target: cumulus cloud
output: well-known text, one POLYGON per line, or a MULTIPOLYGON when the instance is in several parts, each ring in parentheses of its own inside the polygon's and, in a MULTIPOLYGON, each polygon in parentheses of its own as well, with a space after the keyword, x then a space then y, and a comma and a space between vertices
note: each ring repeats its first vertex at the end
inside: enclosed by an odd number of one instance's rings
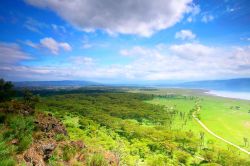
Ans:
POLYGON ((175 37, 176 39, 187 40, 195 39, 196 37, 196 35, 190 30, 180 30, 182 31, 176 32, 175 37))
POLYGON ((66 51, 71 51, 72 49, 70 45, 68 43, 64 42, 58 42, 54 39, 50 37, 47 37, 42 39, 41 38, 40 43, 42 47, 46 48, 52 52, 50 53, 57 54, 58 54, 60 49, 62 49, 66 51))
POLYGON ((181 20, 186 13, 196 12, 197 14, 198 9, 193 10, 194 6, 191 0, 141 0, 137 1, 133 0, 119 0, 121 1, 113 0, 109 0, 105 1, 101 0, 81 0, 70 1, 48 0, 41 1, 39 0, 26 0, 27 3, 41 8, 46 8, 51 10, 55 12, 64 19, 80 29, 87 31, 93 31, 97 29, 101 29, 111 34, 121 33, 124 34, 136 34, 142 36, 149 36, 157 31, 162 30, 168 28, 172 26, 181 20))
POLYGON ((214 16, 209 14, 205 14, 202 18, 201 21, 205 23, 206 23, 210 22, 214 20, 214 16))
POLYGON ((35 43, 29 40, 23 41, 22 43, 33 48, 38 49, 46 49, 50 51, 51 53, 56 55, 58 54, 60 50, 69 51, 73 50, 72 49, 72 47, 66 42, 59 42, 54 39, 50 37, 46 37, 39 40, 41 41, 39 43, 35 43))

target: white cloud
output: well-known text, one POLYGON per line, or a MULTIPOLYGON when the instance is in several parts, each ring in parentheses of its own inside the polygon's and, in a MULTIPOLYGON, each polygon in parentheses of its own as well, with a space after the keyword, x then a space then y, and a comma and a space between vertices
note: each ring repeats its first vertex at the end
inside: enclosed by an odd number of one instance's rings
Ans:
POLYGON ((51 24, 52 29, 55 31, 60 33, 61 32, 66 33, 66 28, 65 27, 61 25, 51 24))
POLYGON ((42 29, 50 27, 48 25, 33 18, 29 17, 28 17, 24 24, 24 27, 31 31, 39 33, 43 34, 42 33, 42 29))
POLYGON ((176 39, 187 40, 195 39, 196 37, 196 35, 190 30, 182 30, 178 32, 175 34, 175 37, 176 39))
POLYGON ((88 43, 84 43, 82 47, 85 49, 92 48, 94 46, 92 44, 88 43))
POLYGON ((47 8, 55 12, 64 19, 80 29, 87 31, 93 31, 97 29, 101 29, 104 30, 110 34, 122 33, 123 34, 134 34, 142 36, 149 36, 156 32, 170 27, 174 25, 181 20, 186 13, 197 13, 198 11, 197 7, 192 4, 192 0, 136 0, 138 1, 132 0, 121 1, 113 0, 104 1, 102 0, 80 0, 70 1, 48 0, 41 1, 39 0, 26 0, 26 2, 34 6, 42 8, 47 8))
POLYGON ((2 65, 15 64, 23 60, 28 60, 32 58, 27 54, 21 50, 21 49, 18 44, 12 43, 0 43, 0 64, 2 65))
POLYGON ((129 49, 124 49, 119 52, 123 56, 129 56, 134 57, 127 63, 122 65, 115 63, 107 65, 101 65, 98 60, 88 56, 72 56, 52 66, 45 65, 32 67, 13 64, 30 58, 20 50, 17 46, 9 46, 11 51, 4 51, 5 46, 3 50, 1 44, 0 51, 6 53, 14 53, 16 56, 3 57, 4 54, 0 54, 2 59, 7 58, 11 58, 6 62, 14 62, 9 65, 0 65, 0 70, 1 76, 7 77, 11 79, 49 80, 64 79, 77 79, 98 80, 102 81, 106 80, 110 81, 119 80, 133 81, 156 80, 190 80, 211 79, 239 77, 250 77, 250 46, 226 47, 218 47, 210 46, 199 43, 192 43, 169 45, 162 44, 149 48, 140 46, 136 46, 129 49))
POLYGON ((58 42, 52 38, 51 37, 47 37, 40 40, 40 42, 41 46, 48 49, 54 54, 58 54, 60 49, 62 49, 66 51, 71 51, 72 49, 70 45, 68 43, 64 42, 58 42))
POLYGON ((69 58, 69 61, 74 64, 79 65, 94 65, 95 64, 95 60, 93 58, 85 56, 73 56, 69 58))
POLYGON ((125 67, 123 73, 129 73, 130 78, 146 80, 176 80, 214 79, 218 78, 248 76, 250 75, 250 46, 244 47, 237 47, 221 48, 208 46, 197 43, 187 43, 185 44, 156 47, 154 48, 146 48, 137 46, 129 50, 123 50, 121 53, 126 55, 138 57, 135 61, 125 67))
POLYGON ((199 14, 201 10, 199 5, 195 5, 193 4, 191 9, 189 10, 191 11, 190 14, 191 12, 190 16, 187 17, 187 21, 190 22, 194 22, 195 21, 195 17, 199 14))
POLYGON ((22 42, 28 46, 32 47, 33 48, 38 48, 39 46, 39 45, 29 40, 25 40, 27 41, 22 42))
POLYGON ((205 14, 202 18, 201 21, 205 23, 206 23, 210 22, 214 20, 214 16, 209 14, 205 14))

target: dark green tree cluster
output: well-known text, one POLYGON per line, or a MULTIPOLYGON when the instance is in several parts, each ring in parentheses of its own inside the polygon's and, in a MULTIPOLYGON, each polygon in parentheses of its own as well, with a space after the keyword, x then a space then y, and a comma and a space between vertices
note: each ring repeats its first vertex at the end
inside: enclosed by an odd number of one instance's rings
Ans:
POLYGON ((13 85, 12 83, 7 81, 7 83, 4 79, 0 79, 0 102, 2 102, 7 101, 11 99, 15 93, 13 89, 13 85))

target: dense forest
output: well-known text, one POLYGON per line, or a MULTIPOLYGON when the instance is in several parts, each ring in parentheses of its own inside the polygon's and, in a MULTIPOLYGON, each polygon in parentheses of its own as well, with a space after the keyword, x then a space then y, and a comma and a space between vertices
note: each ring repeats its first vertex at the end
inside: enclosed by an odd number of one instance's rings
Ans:
POLYGON ((182 98, 182 95, 157 96, 148 94, 130 93, 123 91, 123 89, 101 88, 84 88, 77 90, 38 90, 34 91, 24 90, 14 93, 12 84, 1 79, 0 83, 1 89, 0 97, 1 101, 0 110, 0 165, 6 166, 17 165, 83 165, 94 166, 117 165, 145 165, 149 166, 188 165, 206 165, 245 166, 250 165, 250 161, 238 155, 235 150, 229 147, 224 149, 213 144, 205 144, 202 135, 198 136, 191 131, 177 130, 172 127, 175 118, 183 118, 183 125, 192 119, 191 114, 199 108, 199 99, 194 97, 184 98, 196 103, 188 115, 184 115, 176 108, 150 104, 146 102, 156 97, 172 98, 182 98))

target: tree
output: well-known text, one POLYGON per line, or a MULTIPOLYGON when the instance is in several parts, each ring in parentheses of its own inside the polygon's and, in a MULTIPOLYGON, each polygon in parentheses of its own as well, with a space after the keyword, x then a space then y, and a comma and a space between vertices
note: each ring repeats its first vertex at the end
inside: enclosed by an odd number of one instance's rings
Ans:
POLYGON ((27 89, 25 89, 23 93, 23 99, 25 104, 33 109, 35 108, 35 105, 38 101, 39 103, 39 97, 37 95, 33 95, 33 93, 27 89))
POLYGON ((13 98, 14 94, 13 85, 12 83, 7 81, 7 82, 3 80, 5 79, 0 79, 0 102, 2 102, 10 100, 12 96, 13 98))
POLYGON ((200 132, 200 135, 201 145, 204 145, 204 141, 205 133, 204 132, 200 132))
POLYGON ((244 137, 243 139, 244 143, 244 146, 247 147, 249 145, 248 138, 244 137))

